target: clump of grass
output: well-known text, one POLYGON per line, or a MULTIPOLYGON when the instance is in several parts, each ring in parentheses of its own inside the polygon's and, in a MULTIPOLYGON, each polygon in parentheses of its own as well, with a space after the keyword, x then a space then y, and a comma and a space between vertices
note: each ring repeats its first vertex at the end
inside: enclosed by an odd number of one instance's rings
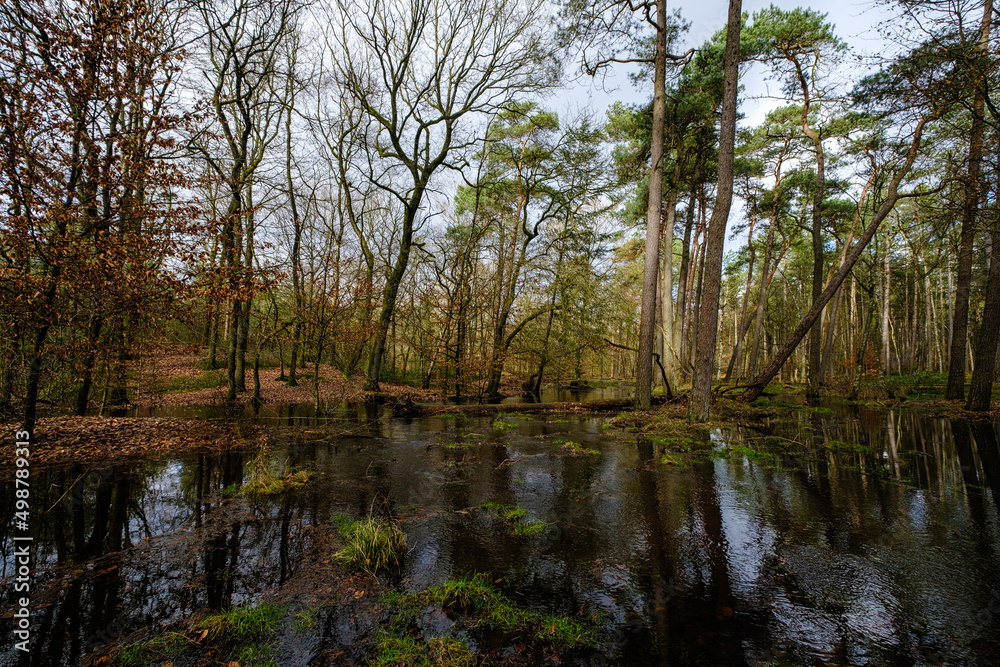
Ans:
POLYGON ((512 430, 518 428, 518 424, 507 421, 501 419, 497 419, 492 423, 492 427, 494 430, 503 431, 512 430))
MULTIPOLYGON (((449 450, 460 450, 469 449, 481 445, 481 443, 475 442, 457 442, 453 443, 448 443, 444 445, 444 449, 449 450)), ((472 434, 474 438, 476 434, 472 434)))
POLYGON ((235 656, 235 662, 242 666, 251 667, 278 667, 278 664, 272 652, 272 648, 267 644, 251 644, 240 647, 235 656))
POLYGON ((251 608, 246 607, 232 608, 207 617, 198 624, 198 629, 207 630, 210 638, 238 642, 244 642, 258 639, 274 633, 282 617, 281 608, 267 603, 251 608))
POLYGON ((689 437, 677 437, 679 436, 669 437, 653 436, 648 439, 655 444, 670 448, 672 451, 691 452, 699 448, 699 443, 695 440, 689 437))
POLYGON ((525 522, 520 522, 515 525, 512 532, 516 536, 529 536, 538 534, 544 531, 547 525, 546 522, 535 520, 530 520, 525 522))
POLYGON ((778 457, 773 453, 742 446, 729 446, 728 451, 732 454, 743 456, 748 459, 764 463, 777 463, 778 457))
POLYGON ((399 597, 395 601, 411 615, 428 606, 438 605, 452 612, 462 612, 469 617, 468 622, 473 626, 487 627, 527 639, 548 642, 564 647, 594 645, 596 641, 594 628, 568 616, 542 614, 521 608, 498 590, 485 575, 480 574, 470 577, 462 577, 450 580, 439 586, 420 593, 416 593, 399 597))
POLYGON ((355 521, 344 520, 340 522, 340 534, 344 542, 343 546, 333 554, 332 558, 337 562, 357 567, 373 577, 377 571, 399 565, 407 549, 406 536, 393 521, 371 516, 355 521))
POLYGON ((687 463, 679 456, 667 453, 663 453, 658 461, 662 465, 669 466, 684 467, 687 463))
POLYGON ((481 509, 485 510, 492 515, 509 522, 515 522, 521 520, 526 515, 526 511, 522 508, 515 506, 505 505, 491 501, 487 501, 481 505, 481 509))
POLYGON ((376 654, 370 664, 374 667, 473 667, 477 662, 475 654, 470 650, 465 642, 448 637, 432 637, 425 642, 409 636, 398 637, 383 633, 376 645, 376 654))
POLYGON ((479 506, 495 518, 501 520, 509 526, 513 535, 523 537, 535 535, 544 531, 547 523, 537 520, 526 520, 527 511, 517 506, 504 505, 492 501, 488 501, 479 506))
POLYGON ((597 456, 601 454, 598 450, 584 447, 577 443, 569 441, 561 445, 561 450, 570 456, 597 456))
POLYGON ((304 486, 315 473, 305 470, 290 471, 281 477, 273 476, 269 479, 256 478, 242 488, 242 494, 250 496, 260 496, 277 495, 304 486))
POLYGON ((305 470, 291 470, 280 476, 276 475, 272 470, 273 456, 268 445, 264 443, 250 464, 251 471, 249 480, 239 491, 246 496, 261 496, 278 495, 287 491, 304 486, 315 473, 305 470))
POLYGON ((504 417, 522 420, 528 420, 532 419, 532 415, 525 413, 511 412, 513 413, 504 413, 502 412, 498 414, 501 418, 505 418, 504 417))
POLYGON ((200 374, 192 376, 184 376, 174 377, 160 384, 158 388, 160 392, 167 393, 176 393, 191 392, 205 389, 216 388, 222 386, 226 383, 226 376, 219 370, 207 369, 207 364, 200 374))
POLYGON ((144 667, 152 662, 163 658, 169 655, 182 652, 187 646, 187 640, 183 634, 172 632, 144 641, 128 644, 120 647, 114 655, 113 664, 119 667, 144 667))
POLYGON ((293 628, 296 633, 303 634, 315 625, 318 610, 314 608, 305 608, 295 613, 293 617, 293 628))

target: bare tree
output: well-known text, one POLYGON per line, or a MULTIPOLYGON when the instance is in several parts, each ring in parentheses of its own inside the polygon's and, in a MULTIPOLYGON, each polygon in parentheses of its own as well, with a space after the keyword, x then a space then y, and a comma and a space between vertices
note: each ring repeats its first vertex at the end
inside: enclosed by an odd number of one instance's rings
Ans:
POLYGON ((251 187, 268 147, 279 133, 285 101, 273 91, 282 87, 278 81, 289 73, 281 71, 283 47, 297 29, 297 18, 301 5, 295 0, 197 0, 196 7, 203 23, 203 60, 201 73, 208 90, 212 124, 193 139, 192 146, 229 190, 229 201, 221 226, 221 249, 231 307, 227 369, 228 400, 235 399, 238 391, 245 391, 245 366, 252 288, 254 217, 250 199, 251 187), (221 151, 214 137, 220 136, 223 147, 221 151))
POLYGON ((373 183, 399 200, 403 208, 402 228, 397 252, 382 293, 382 304, 368 367, 366 388, 377 391, 386 342, 400 284, 406 271, 425 195, 437 170, 462 166, 454 158, 475 144, 475 136, 465 130, 467 119, 504 108, 518 96, 544 88, 553 74, 541 32, 542 3, 537 0, 477 0, 454 4, 441 0, 337 0, 335 71, 342 94, 354 101, 375 126, 373 137, 379 168, 372 171, 373 183))

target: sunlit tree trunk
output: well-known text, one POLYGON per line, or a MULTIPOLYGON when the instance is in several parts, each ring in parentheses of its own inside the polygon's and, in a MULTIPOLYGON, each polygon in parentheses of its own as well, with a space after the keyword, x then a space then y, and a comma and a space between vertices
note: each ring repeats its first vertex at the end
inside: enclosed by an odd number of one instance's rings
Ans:
POLYGON ((657 25, 654 64, 654 94, 646 230, 645 259, 643 278, 636 374, 635 404, 638 409, 649 409, 651 400, 657 280, 660 257, 660 232, 663 203, 662 197, 665 112, 666 104, 666 77, 667 21, 666 0, 656 0, 656 19, 657 25))
POLYGON ((699 311, 699 328, 696 357, 688 415, 698 421, 705 421, 709 418, 713 369, 716 347, 724 242, 733 193, 736 120, 737 115, 741 18, 742 0, 730 0, 729 6, 724 64, 724 90, 720 123, 717 192, 715 207, 707 229, 705 264, 705 288, 699 311))

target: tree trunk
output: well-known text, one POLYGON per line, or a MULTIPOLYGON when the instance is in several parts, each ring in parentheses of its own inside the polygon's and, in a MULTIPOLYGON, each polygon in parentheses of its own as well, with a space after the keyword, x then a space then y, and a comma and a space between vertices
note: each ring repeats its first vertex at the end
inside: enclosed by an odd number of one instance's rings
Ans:
MULTIPOLYGON (((968 334, 969 301, 971 288, 973 249, 976 221, 981 199, 981 171, 984 129, 985 85, 976 85, 973 99, 968 158, 968 175, 964 182, 966 188, 957 266, 957 282, 955 295, 947 385, 945 397, 949 400, 959 400, 963 398, 967 364, 966 349, 968 334)), ((989 49, 989 39, 993 5, 993 0, 985 0, 978 42, 978 50, 985 55, 989 49)))
POLYGON ((740 316, 736 324, 736 339, 724 379, 725 383, 729 383, 735 368, 737 378, 742 377, 744 350, 744 340, 749 328, 749 324, 747 320, 748 311, 756 252, 753 243, 753 232, 757 219, 757 211, 755 204, 747 235, 749 258, 747 269, 747 278, 743 296, 740 316))
POLYGON ((666 96, 665 73, 666 68, 667 20, 666 0, 656 0, 657 31, 654 64, 654 87, 650 169, 647 208, 645 259, 642 290, 635 390, 635 401, 637 409, 649 409, 651 401, 657 278, 660 250, 660 233, 662 204, 663 163, 666 96))
POLYGON ((98 313, 93 316, 91 323, 87 355, 83 368, 83 376, 77 394, 75 408, 75 414, 79 416, 85 416, 88 405, 93 379, 93 375, 97 346, 103 326, 103 317, 98 313))
POLYGON ((379 383, 389 328, 395 308, 395 302, 401 282, 406 270, 412 245, 413 231, 415 220, 425 187, 424 183, 418 183, 413 192, 404 213, 403 232, 400 241, 400 246, 396 261, 384 287, 382 305, 368 367, 366 381, 364 387, 367 391, 380 391, 379 383))
POLYGON ((289 203, 293 227, 293 239, 291 257, 291 276, 295 306, 291 356, 287 385, 293 387, 298 385, 296 374, 297 362, 302 330, 301 323, 304 308, 300 274, 300 264, 302 223, 298 211, 292 172, 292 128, 291 124, 294 102, 294 89, 289 78, 289 86, 287 93, 289 97, 285 126, 286 140, 285 172, 289 203))
POLYGON ((882 355, 882 372, 886 375, 891 372, 890 315, 890 297, 891 273, 889 233, 886 236, 883 263, 881 317, 882 355))
POLYGON ((705 421, 709 418, 713 369, 716 347, 724 245, 733 192, 735 135, 738 100, 739 58, 742 0, 730 0, 724 63, 724 89, 720 124, 717 193, 715 206, 707 229, 705 264, 705 289, 699 310, 699 329, 695 366, 688 415, 698 421, 705 421))
POLYGON ((989 272, 982 318, 977 337, 975 355, 975 369, 972 375, 966 407, 967 410, 981 412, 990 410, 998 341, 1000 337, 1000 241, 1000 223, 994 221, 992 230, 994 241, 991 248, 989 272))
MULTIPOLYGON (((805 97, 805 102, 803 107, 802 124, 805 134, 812 140, 816 154, 816 174, 815 191, 812 206, 812 223, 811 230, 813 257, 812 302, 816 303, 823 291, 823 279, 825 259, 822 229, 822 207, 825 196, 825 158, 822 139, 819 133, 808 126, 809 97, 807 84, 803 81, 802 86, 805 97)), ((822 318, 817 318, 809 332, 807 397, 818 397, 823 374, 822 361, 822 318)))
POLYGON ((700 155, 695 166, 695 172, 686 216, 684 237, 682 244, 681 266, 679 275, 678 306, 675 313, 675 327, 674 340, 678 343, 681 362, 680 372, 683 377, 687 377, 687 340, 686 335, 690 299, 689 295, 691 290, 689 276, 691 272, 691 241, 692 231, 694 227, 700 164, 700 155))

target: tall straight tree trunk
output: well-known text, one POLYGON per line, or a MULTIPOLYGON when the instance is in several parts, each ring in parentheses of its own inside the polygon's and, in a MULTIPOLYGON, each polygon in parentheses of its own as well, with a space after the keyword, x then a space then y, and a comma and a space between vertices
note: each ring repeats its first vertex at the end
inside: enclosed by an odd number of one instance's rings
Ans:
POLYGON ((771 281, 770 266, 772 258, 774 229, 776 216, 773 216, 769 226, 761 275, 758 299, 756 306, 754 333, 749 349, 749 356, 747 366, 747 374, 750 378, 756 375, 760 350, 760 344, 768 289, 771 281))
POLYGON ((895 172, 889 184, 884 201, 877 211, 854 247, 850 250, 841 266, 823 291, 820 300, 813 303, 810 309, 782 347, 765 368, 760 377, 756 378, 741 397, 744 402, 751 402, 757 399, 796 349, 822 312, 823 308, 840 286, 876 232, 880 224, 894 208, 900 196, 898 190, 900 184, 911 168, 919 152, 925 126, 940 114, 935 112, 921 119, 914 128, 914 134, 904 162, 895 172))
POLYGON ((927 372, 933 372, 934 352, 934 348, 936 341, 936 337, 934 329, 934 311, 933 294, 930 277, 930 269, 925 266, 924 281, 924 294, 925 298, 924 327, 926 342, 924 361, 924 370, 927 372))
POLYGON ((747 270, 747 278, 742 301, 741 312, 736 325, 736 337, 731 357, 725 375, 724 382, 730 382, 735 367, 738 379, 742 374, 744 350, 744 340, 749 328, 749 323, 747 319, 753 275, 753 271, 756 255, 752 237, 757 218, 757 212, 756 205, 754 205, 753 213, 747 234, 748 238, 749 259, 747 270))
POLYGON ((733 194, 735 140, 738 94, 740 33, 742 25, 741 16, 742 0, 730 0, 727 22, 727 31, 724 64, 724 89, 720 122, 717 197, 706 236, 705 289, 699 310, 699 329, 696 357, 688 415, 698 421, 705 421, 709 418, 713 369, 716 348, 724 243, 733 194))
MULTIPOLYGON (((677 194, 673 184, 668 198, 663 232, 662 253, 662 261, 660 269, 660 286, 658 292, 661 305, 662 327, 662 346, 660 350, 660 358, 667 380, 672 388, 675 384, 677 358, 674 322, 673 281, 672 271, 673 259, 672 254, 677 194)), ((673 182, 675 184, 679 177, 679 160, 675 170, 673 182)))
POLYGON ((303 298, 300 275, 300 262, 302 225, 297 206, 292 171, 292 129, 291 124, 294 102, 294 89, 289 78, 288 93, 291 97, 287 112, 285 125, 286 137, 286 154, 285 175, 293 227, 293 240, 291 258, 291 273, 295 308, 292 338, 292 346, 288 382, 288 386, 297 386, 296 367, 297 358, 301 341, 301 324, 303 316, 303 298))
POLYGON ((822 351, 820 370, 821 370, 821 380, 828 383, 832 378, 832 365, 833 351, 837 326, 837 320, 840 304, 843 298, 844 290, 842 287, 833 297, 832 302, 827 310, 828 316, 828 320, 824 334, 824 341, 822 351))
POLYGON ((700 155, 696 160, 685 224, 678 289, 678 306, 675 313, 675 329, 674 338, 679 349, 679 356, 682 361, 680 370, 682 378, 687 376, 687 358, 686 354, 687 346, 686 332, 690 305, 690 295, 691 238, 695 220, 695 209, 697 201, 698 182, 700 177, 700 155))
MULTIPOLYGON (((976 85, 973 98, 971 126, 969 135, 968 174, 965 184, 966 188, 957 266, 957 283, 954 298, 954 307, 947 383, 945 397, 949 400, 959 400, 963 398, 967 359, 966 352, 968 333, 969 300, 970 296, 975 225, 981 199, 981 171, 984 129, 985 85, 976 85)), ((994 0, 985 0, 978 42, 978 50, 985 56, 989 49, 989 39, 994 0)))
POLYGON ((104 319, 100 313, 95 313, 92 318, 89 336, 89 344, 86 358, 84 364, 82 380, 76 397, 75 414, 79 416, 85 416, 89 401, 89 396, 92 386, 97 347, 103 325, 104 319))
POLYGON ((988 411, 991 406, 991 397, 995 371, 998 341, 1000 337, 1000 223, 995 218, 992 224, 993 241, 990 251, 990 262, 983 315, 977 337, 975 355, 975 369, 972 375, 966 409, 979 412, 988 411))
MULTIPOLYGON (((812 206, 812 225, 811 230, 813 257, 812 302, 817 303, 823 291, 823 279, 825 259, 822 229, 822 205, 825 198, 825 158, 822 139, 819 133, 808 125, 809 98, 807 85, 803 83, 803 90, 806 96, 803 108, 802 125, 805 133, 813 142, 816 154, 816 174, 815 191, 812 206)), ((809 333, 807 389, 806 396, 818 397, 823 374, 822 361, 822 318, 817 318, 809 333)))
POLYGON ((891 276, 890 250, 889 236, 887 232, 886 236, 883 263, 881 317, 882 351, 882 373, 888 375, 891 371, 890 318, 890 305, 889 300, 890 296, 891 276))
POLYGON ((649 180, 644 273, 642 289, 636 375, 635 404, 638 409, 648 409, 651 404, 652 374, 657 283, 660 249, 660 232, 662 203, 663 162, 666 95, 665 73, 666 65, 667 21, 666 0, 656 0, 656 16, 657 26, 654 62, 654 87, 650 169, 649 180))
MULTIPOLYGON (((706 224, 703 215, 700 223, 701 229, 697 232, 694 244, 693 264, 692 268, 694 272, 692 279, 694 283, 689 309, 689 313, 687 325, 688 351, 687 361, 692 369, 695 363, 696 345, 697 340, 704 274, 704 262, 705 254, 704 229, 706 224), (703 239, 699 242, 699 235, 703 239)), ((704 199, 700 204, 704 207, 704 199)))

